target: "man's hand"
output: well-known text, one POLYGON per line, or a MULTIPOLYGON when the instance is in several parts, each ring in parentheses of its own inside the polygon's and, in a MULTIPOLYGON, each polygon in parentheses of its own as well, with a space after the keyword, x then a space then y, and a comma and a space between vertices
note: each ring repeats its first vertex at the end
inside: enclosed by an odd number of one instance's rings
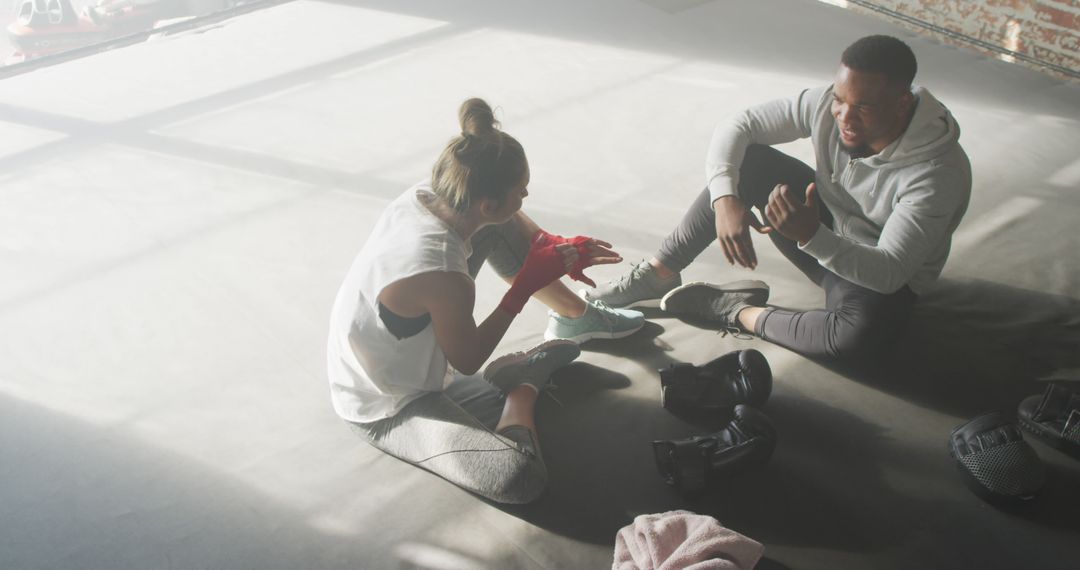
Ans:
POLYGON ((738 263, 744 267, 751 269, 756 268, 757 262, 756 256, 748 228, 752 227, 761 234, 772 232, 772 228, 764 226, 743 203, 740 199, 734 196, 725 196, 714 201, 716 235, 725 256, 730 264, 738 263))
POLYGON ((804 245, 813 237, 820 225, 820 217, 819 208, 815 199, 816 195, 816 183, 810 183, 806 190, 805 201, 799 200, 786 184, 777 185, 769 197, 765 210, 765 215, 770 225, 783 236, 796 242, 800 245, 804 245))

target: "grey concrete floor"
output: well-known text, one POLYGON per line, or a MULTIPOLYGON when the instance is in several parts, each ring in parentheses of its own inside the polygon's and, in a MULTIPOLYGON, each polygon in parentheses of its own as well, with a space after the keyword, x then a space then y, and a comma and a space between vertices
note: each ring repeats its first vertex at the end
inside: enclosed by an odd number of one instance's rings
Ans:
MULTIPOLYGON (((635 515, 683 507, 706 513, 766 544, 767 564, 797 568, 1070 568, 1077 558, 1078 463, 1039 445, 1052 475, 1043 502, 1027 514, 1002 513, 965 490, 943 450, 948 430, 983 409, 1014 407, 1020 396, 1040 391, 1039 379, 1080 367, 1080 237, 1080 87, 940 44, 834 6, 801 0, 465 2, 411 1, 326 2, 299 0, 202 30, 103 53, 3 80, 0 95, 0 568, 396 568, 422 547, 464 556, 490 568, 602 568, 610 565, 615 530, 635 515), (525 209, 552 232, 606 237, 630 260, 648 257, 703 185, 703 156, 715 122, 745 106, 830 82, 843 46, 869 33, 891 33, 909 41, 921 61, 918 79, 955 113, 975 174, 975 191, 938 291, 926 296, 897 363, 882 363, 901 378, 881 383, 831 370, 763 342, 724 338, 658 314, 644 331, 624 341, 592 344, 567 374, 570 395, 540 409, 552 487, 542 503, 523 509, 499 508, 365 446, 332 414, 323 371, 327 317, 336 288, 383 205, 425 175, 456 127, 456 107, 470 95, 487 98, 529 154, 533 178, 525 209), (659 408, 656 369, 674 361, 702 362, 739 347, 765 351, 778 380, 768 408, 782 440, 767 470, 697 503, 686 503, 665 487, 652 466, 647 442, 693 429, 659 408)), ((756 276, 769 282, 780 305, 814 307, 822 296, 762 238, 756 276)), ((533 303, 513 325, 499 352, 535 344, 545 323, 545 309, 533 303)), ((710 250, 685 277, 718 281, 749 277, 710 250)), ((478 313, 492 309, 505 286, 486 270, 478 281, 478 313)), ((806 141, 784 145, 783 150, 811 162, 806 141)), ((595 278, 617 277, 626 267, 590 269, 595 278)))

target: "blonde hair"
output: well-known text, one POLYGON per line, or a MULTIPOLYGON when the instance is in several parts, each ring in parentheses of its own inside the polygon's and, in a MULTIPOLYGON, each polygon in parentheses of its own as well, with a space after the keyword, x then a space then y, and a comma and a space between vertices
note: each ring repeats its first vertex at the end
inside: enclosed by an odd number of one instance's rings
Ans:
POLYGON ((442 152, 433 168, 431 182, 434 192, 445 200, 455 211, 465 212, 474 201, 486 198, 493 199, 501 204, 507 193, 523 180, 527 169, 527 162, 523 148, 517 140, 499 129, 499 123, 495 118, 491 107, 482 99, 472 98, 465 101, 458 110, 461 134, 453 138, 442 152))

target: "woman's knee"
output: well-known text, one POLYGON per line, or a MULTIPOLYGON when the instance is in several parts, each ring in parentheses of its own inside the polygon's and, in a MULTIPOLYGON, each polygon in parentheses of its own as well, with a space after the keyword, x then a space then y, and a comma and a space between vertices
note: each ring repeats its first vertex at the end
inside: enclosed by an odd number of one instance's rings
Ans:
POLYGON ((481 229, 473 240, 473 255, 469 260, 470 273, 478 272, 480 267, 486 260, 499 275, 504 278, 512 278, 520 271, 530 247, 529 238, 525 234, 525 230, 513 219, 503 224, 490 226, 481 229))
POLYGON ((537 499, 546 488, 548 475, 534 435, 531 430, 523 426, 511 426, 500 431, 500 435, 513 443, 514 448, 512 453, 502 456, 503 461, 493 470, 497 480, 491 487, 493 492, 488 497, 497 502, 519 504, 528 503, 537 499))
POLYGON ((486 493, 487 497, 499 503, 516 504, 523 504, 532 502, 538 499, 546 489, 548 478, 546 467, 542 460, 537 456, 520 455, 509 467, 497 485, 493 486, 490 493, 486 493))

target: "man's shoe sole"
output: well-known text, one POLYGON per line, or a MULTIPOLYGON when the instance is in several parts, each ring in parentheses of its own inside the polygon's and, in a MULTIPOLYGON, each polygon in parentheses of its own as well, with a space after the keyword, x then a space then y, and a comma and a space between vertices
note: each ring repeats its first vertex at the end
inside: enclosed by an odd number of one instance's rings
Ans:
POLYGON ((767 301, 769 294, 769 287, 765 282, 758 280, 741 280, 720 285, 704 282, 694 282, 685 284, 670 291, 661 299, 660 306, 663 311, 678 314, 684 314, 691 313, 685 307, 679 308, 680 301, 678 297, 684 294, 691 288, 707 288, 720 293, 746 292, 744 293, 763 292, 764 298, 759 301, 763 304, 767 301))

